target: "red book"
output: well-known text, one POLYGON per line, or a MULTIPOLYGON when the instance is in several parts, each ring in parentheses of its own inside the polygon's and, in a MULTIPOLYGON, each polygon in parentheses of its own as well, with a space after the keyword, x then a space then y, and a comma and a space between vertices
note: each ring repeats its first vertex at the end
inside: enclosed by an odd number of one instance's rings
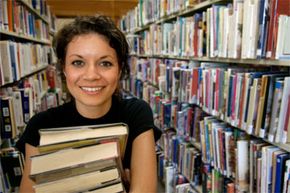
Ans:
POLYGON ((199 76, 198 78, 199 71, 198 73, 199 69, 197 68, 193 68, 192 73, 193 78, 192 79, 192 83, 191 94, 193 101, 193 103, 196 103, 197 101, 198 84, 198 80, 199 76))
POLYGON ((216 70, 216 77, 215 84, 215 88, 214 99, 215 97, 214 102, 214 106, 215 104, 214 109, 217 113, 219 110, 219 94, 220 84, 219 86, 220 78, 220 70, 219 68, 217 68, 213 70, 216 70))
POLYGON ((269 58, 274 58, 275 56, 277 40, 278 32, 278 20, 280 15, 290 15, 290 4, 289 0, 271 0, 270 3, 270 9, 269 7, 270 13, 270 18, 268 34, 267 47, 266 52, 267 50, 266 57, 269 58))
POLYGON ((7 2, 8 18, 8 23, 9 31, 12 32, 13 32, 14 21, 13 20, 13 2, 14 1, 10 0, 8 1, 7 2))

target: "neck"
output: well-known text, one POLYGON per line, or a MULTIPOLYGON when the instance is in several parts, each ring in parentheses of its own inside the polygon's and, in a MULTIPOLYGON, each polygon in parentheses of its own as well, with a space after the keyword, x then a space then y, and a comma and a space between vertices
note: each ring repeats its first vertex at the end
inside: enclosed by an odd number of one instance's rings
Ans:
POLYGON ((112 98, 111 100, 101 106, 91 106, 83 104, 78 104, 80 103, 76 102, 76 108, 80 115, 81 115, 86 118, 93 119, 99 118, 103 116, 108 113, 112 105, 112 98))

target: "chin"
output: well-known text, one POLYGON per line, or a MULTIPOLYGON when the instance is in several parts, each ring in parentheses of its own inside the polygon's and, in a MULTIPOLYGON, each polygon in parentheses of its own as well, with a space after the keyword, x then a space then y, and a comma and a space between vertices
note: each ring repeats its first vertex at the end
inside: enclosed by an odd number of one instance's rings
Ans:
POLYGON ((99 97, 87 97, 77 100, 82 104, 88 107, 95 107, 102 106, 109 102, 111 100, 104 100, 103 98, 99 97))

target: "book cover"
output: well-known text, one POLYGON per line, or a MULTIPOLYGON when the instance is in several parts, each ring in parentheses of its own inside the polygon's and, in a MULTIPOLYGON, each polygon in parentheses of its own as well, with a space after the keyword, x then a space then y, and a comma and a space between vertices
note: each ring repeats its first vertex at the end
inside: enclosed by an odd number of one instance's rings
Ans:
POLYGON ((3 125, 1 125, 1 138, 15 138, 16 136, 16 127, 14 115, 14 111, 12 101, 12 97, 0 97, 0 108, 2 117, 1 118, 3 122, 3 125))
POLYGON ((281 192, 283 186, 282 186, 284 178, 284 177, 283 173, 286 160, 290 158, 290 154, 288 153, 281 153, 283 154, 278 154, 276 158, 276 172, 275 170, 276 175, 274 176, 273 177, 273 182, 272 191, 275 192, 281 192))
POLYGON ((126 124, 120 123, 121 124, 118 123, 114 124, 92 125, 85 126, 81 126, 69 127, 59 128, 41 129, 39 130, 40 138, 40 146, 59 143, 62 142, 68 142, 78 140, 91 139, 101 137, 118 137, 120 141, 121 154, 123 158, 123 156, 125 151, 125 146, 127 142, 128 128, 126 124))
POLYGON ((116 179, 120 178, 120 174, 117 168, 113 168, 111 169, 103 170, 99 171, 99 170, 82 174, 82 175, 75 176, 54 181, 45 183, 38 184, 34 186, 35 192, 38 193, 52 192, 56 193, 69 192, 80 192, 95 188, 101 186, 101 185, 116 179))
MULTIPOLYGON (((269 24, 269 19, 268 21, 269 13, 269 0, 262 0, 260 1, 259 10, 258 29, 258 33, 257 52, 257 58, 265 58, 266 54, 266 48, 268 32, 269 24)), ((275 0, 271 1, 272 2, 275 0)))
POLYGON ((236 164, 237 170, 236 169, 237 177, 236 175, 237 180, 237 184, 239 188, 239 190, 244 191, 248 191, 249 185, 248 177, 249 169, 248 161, 249 157, 248 146, 248 141, 246 140, 238 140, 237 143, 237 153, 236 157, 237 161, 237 166, 236 164))
POLYGON ((289 6, 290 8, 290 2, 286 0, 277 0, 276 3, 274 10, 274 14, 270 16, 274 17, 273 18, 273 27, 269 33, 273 32, 273 40, 269 45, 268 43, 269 47, 267 47, 267 57, 274 58, 275 58, 275 55, 277 47, 278 33, 279 19, 280 15, 290 15, 290 11, 289 6))
POLYGON ((286 143, 290 143, 290 117, 289 119, 290 115, 290 95, 288 98, 287 112, 285 121, 285 125, 284 132, 288 133, 287 134, 287 136, 286 143))
POLYGON ((278 122, 278 125, 275 138, 275 142, 280 143, 285 143, 286 141, 286 137, 287 133, 285 131, 284 133, 286 115, 287 111, 288 102, 288 98, 290 95, 290 77, 285 77, 284 82, 283 92, 281 100, 281 105, 278 122))
POLYGON ((30 178, 37 184, 38 184, 59 180, 64 179, 70 177, 76 176, 87 173, 95 171, 103 171, 108 169, 120 167, 118 158, 114 158, 95 160, 97 161, 92 161, 87 163, 79 164, 75 166, 68 168, 63 168, 49 171, 41 173, 34 175, 30 175, 30 178))
POLYGON ((3 171, 4 174, 6 179, 12 188, 13 187, 19 187, 21 180, 23 172, 24 166, 23 167, 24 159, 20 152, 16 151, 11 151, 13 152, 2 152, 1 159, 1 163, 3 171))
POLYGON ((2 60, 2 67, 4 78, 4 84, 13 82, 13 72, 11 64, 11 58, 9 57, 10 55, 9 41, 0 41, 1 54, 2 60))
POLYGON ((271 117, 270 128, 268 138, 269 141, 274 142, 276 133, 278 126, 278 122, 281 105, 282 93, 283 95, 284 80, 277 80, 275 84, 275 88, 273 102, 271 113, 271 117))
POLYGON ((274 74, 269 76, 269 81, 266 94, 265 109, 264 113, 263 113, 261 129, 263 134, 259 136, 268 137, 268 133, 270 128, 270 124, 272 111, 272 107, 274 96, 275 84, 276 80, 282 79, 280 77, 286 76, 282 74, 281 74, 277 73, 279 74, 274 74))
POLYGON ((285 163, 284 175, 283 188, 283 193, 287 193, 289 192, 289 188, 290 174, 290 159, 288 159, 285 163))
POLYGON ((31 158, 31 169, 30 174, 31 176, 39 174, 50 171, 77 166, 78 165, 88 163, 96 160, 107 159, 114 157, 118 157, 119 155, 118 148, 118 144, 116 140, 115 142, 111 142, 81 147, 75 148, 69 148, 54 152, 43 154, 36 155, 31 158), (85 157, 82 155, 86 155, 85 157))

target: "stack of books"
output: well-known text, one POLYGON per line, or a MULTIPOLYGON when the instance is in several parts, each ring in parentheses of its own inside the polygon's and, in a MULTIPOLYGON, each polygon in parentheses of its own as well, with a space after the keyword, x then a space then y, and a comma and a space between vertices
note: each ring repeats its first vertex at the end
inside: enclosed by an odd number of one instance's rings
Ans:
POLYGON ((128 128, 126 124, 122 123, 116 123, 114 124, 96 125, 72 127, 67 127, 48 129, 42 129, 39 131, 40 135, 40 145, 38 147, 40 154, 31 157, 31 170, 30 177, 35 183, 34 189, 36 193, 55 192, 53 193, 74 192, 86 192, 90 193, 105 192, 125 192, 124 183, 124 176, 122 164, 122 159, 124 156, 128 134, 128 128))

